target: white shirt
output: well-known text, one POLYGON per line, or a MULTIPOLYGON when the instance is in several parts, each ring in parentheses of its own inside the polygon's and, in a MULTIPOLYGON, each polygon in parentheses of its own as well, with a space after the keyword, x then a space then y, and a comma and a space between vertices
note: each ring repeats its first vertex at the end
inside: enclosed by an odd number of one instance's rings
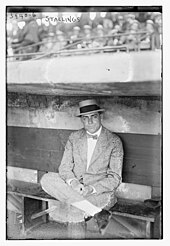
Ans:
MULTIPOLYGON (((87 166, 86 170, 88 170, 92 156, 93 153, 98 139, 99 138, 95 139, 91 138, 87 138, 87 166)), ((101 126, 98 131, 92 134, 87 131, 87 134, 92 135, 97 135, 97 137, 99 137, 102 129, 102 126, 101 126)), ((74 179, 70 179, 66 181, 68 185, 71 185, 71 181, 77 178, 72 178, 74 179)), ((91 193, 95 193, 96 191, 93 186, 93 192, 91 193)))
MULTIPOLYGON (((98 139, 88 138, 87 139, 87 169, 85 170, 88 170, 92 156, 96 145, 98 139)), ((92 134, 87 131, 88 134, 94 136, 92 135, 97 135, 97 137, 99 137, 101 132, 102 126, 101 126, 99 130, 93 134, 92 134)))

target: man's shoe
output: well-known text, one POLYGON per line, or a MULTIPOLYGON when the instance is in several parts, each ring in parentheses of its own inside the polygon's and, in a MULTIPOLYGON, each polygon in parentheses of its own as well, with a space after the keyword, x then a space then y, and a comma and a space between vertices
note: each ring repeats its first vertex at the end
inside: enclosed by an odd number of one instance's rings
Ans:
POLYGON ((83 219, 85 219, 85 223, 86 222, 93 218, 92 216, 88 216, 83 219))
POLYGON ((98 225, 99 230, 102 235, 104 235, 105 232, 108 224, 109 224, 109 222, 112 216, 112 213, 106 210, 102 210, 102 211, 94 215, 94 219, 95 219, 98 225))

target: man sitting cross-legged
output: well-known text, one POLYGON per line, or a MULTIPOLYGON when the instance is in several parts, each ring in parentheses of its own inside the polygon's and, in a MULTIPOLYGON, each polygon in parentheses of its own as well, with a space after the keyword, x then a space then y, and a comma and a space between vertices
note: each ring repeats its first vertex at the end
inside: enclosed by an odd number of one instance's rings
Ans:
POLYGON ((82 221, 94 217, 98 224, 100 231, 106 228, 107 225, 111 216, 109 209, 111 207, 116 203, 115 191, 121 182, 123 157, 123 150, 122 143, 119 137, 105 128, 102 124, 102 114, 104 110, 100 108, 95 100, 91 99, 92 100, 86 100, 79 103, 80 113, 76 116, 81 118, 84 128, 74 132, 70 136, 67 142, 59 170, 59 173, 48 173, 43 176, 41 180, 41 184, 43 189, 52 196, 61 202, 61 210, 64 209, 64 212, 59 211, 60 217, 63 216, 67 217, 68 221, 73 222, 77 222, 76 217, 79 217, 80 221, 82 221))

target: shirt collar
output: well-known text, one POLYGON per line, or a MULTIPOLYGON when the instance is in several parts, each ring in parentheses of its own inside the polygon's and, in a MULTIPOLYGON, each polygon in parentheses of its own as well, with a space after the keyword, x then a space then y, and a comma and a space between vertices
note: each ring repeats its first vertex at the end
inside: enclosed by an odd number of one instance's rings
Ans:
POLYGON ((97 132, 93 133, 93 134, 87 131, 86 131, 88 134, 94 136, 92 135, 97 135, 99 137, 102 129, 102 125, 97 132))

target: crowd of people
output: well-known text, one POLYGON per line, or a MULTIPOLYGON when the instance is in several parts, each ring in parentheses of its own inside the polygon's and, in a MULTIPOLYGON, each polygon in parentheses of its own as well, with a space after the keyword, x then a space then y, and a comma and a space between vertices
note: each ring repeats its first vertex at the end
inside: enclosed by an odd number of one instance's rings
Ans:
POLYGON ((67 24, 62 22, 55 24, 56 25, 49 23, 45 25, 41 18, 37 19, 33 17, 25 20, 23 27, 19 28, 17 22, 9 32, 7 29, 7 56, 24 53, 34 53, 38 52, 40 53, 57 52, 66 49, 68 50, 73 49, 92 49, 108 47, 122 47, 128 45, 133 51, 137 47, 141 49, 160 49, 162 44, 162 15, 158 12, 137 12, 133 13, 115 12, 108 12, 103 14, 99 12, 94 14, 92 19, 89 13, 82 13, 78 21, 67 24))

